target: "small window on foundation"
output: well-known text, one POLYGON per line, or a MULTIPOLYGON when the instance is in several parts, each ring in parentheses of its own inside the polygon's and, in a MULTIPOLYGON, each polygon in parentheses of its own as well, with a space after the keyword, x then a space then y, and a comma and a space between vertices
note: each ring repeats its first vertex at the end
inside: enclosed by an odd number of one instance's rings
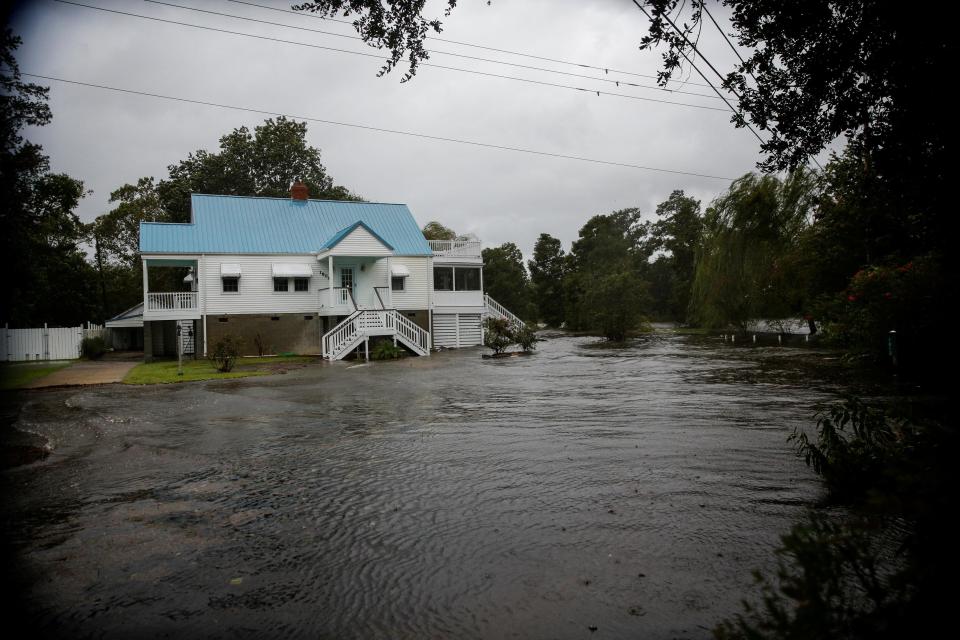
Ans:
POLYGON ((308 321, 313 319, 313 316, 309 315, 304 315, 304 320, 306 320, 308 321))
POLYGON ((228 322, 228 318, 224 317, 220 317, 222 318, 218 318, 218 321, 224 323, 228 322))
POLYGON ((407 313, 406 315, 411 318, 415 318, 416 317, 416 313, 407 313))
POLYGON ((278 316, 272 316, 271 319, 271 321, 279 321, 280 319, 280 317, 278 316))

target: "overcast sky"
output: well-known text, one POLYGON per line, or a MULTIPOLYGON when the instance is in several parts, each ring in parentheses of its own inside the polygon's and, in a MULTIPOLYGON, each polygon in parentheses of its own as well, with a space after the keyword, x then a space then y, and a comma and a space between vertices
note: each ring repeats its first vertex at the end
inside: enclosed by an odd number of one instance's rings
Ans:
MULTIPOLYGON (((45 0, 22 4, 11 23, 24 42, 18 53, 21 71, 98 84, 289 114, 723 177, 736 177, 752 169, 759 158, 757 142, 748 131, 734 128, 722 112, 537 85, 424 66, 413 81, 401 84, 400 71, 378 79, 376 59, 173 25, 45 0)), ((730 185, 727 181, 523 154, 310 122, 308 142, 321 149, 325 167, 336 182, 373 201, 406 202, 421 225, 436 219, 462 233, 476 233, 488 247, 512 240, 529 256, 538 233, 549 232, 568 246, 589 216, 635 205, 653 218, 656 205, 677 188, 707 202, 730 185)), ((166 167, 198 149, 216 150, 219 137, 238 126, 256 127, 266 116, 38 80, 51 88, 52 124, 26 134, 49 154, 54 169, 81 179, 91 191, 78 213, 87 222, 108 209, 109 192, 142 176, 166 177, 166 167)), ((445 23, 442 38, 642 74, 656 74, 660 54, 637 50, 648 21, 629 0, 493 0, 463 0, 445 23)), ((359 41, 196 12, 142 1, 78 0, 86 4, 195 24, 362 52, 374 51, 359 41)), ((660 100, 723 107, 718 99, 630 87, 436 54, 431 63, 660 100)), ((281 13, 225 0, 169 0, 174 4, 350 35, 353 27, 310 17, 281 13)), ((427 48, 648 85, 655 81, 430 40, 427 48)), ((705 54, 721 70, 729 70, 736 58, 711 24, 700 38, 705 54)), ((693 74, 688 84, 672 84, 678 90, 709 94, 693 74)), ((258 4, 289 8, 276 0, 249 0, 258 4)), ((713 14, 725 25, 727 15, 717 6, 713 14)))

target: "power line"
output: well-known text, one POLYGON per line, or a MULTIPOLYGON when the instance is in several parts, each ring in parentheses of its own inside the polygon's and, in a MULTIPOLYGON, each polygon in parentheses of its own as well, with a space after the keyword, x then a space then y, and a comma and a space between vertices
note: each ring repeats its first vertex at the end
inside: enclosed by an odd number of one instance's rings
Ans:
MULTIPOLYGON (((58 3, 163 23, 274 42, 377 59, 383 61, 383 57, 376 54, 360 52, 295 41, 200 25, 89 5, 69 0, 52 0, 58 3)), ((536 80, 430 63, 422 63, 423 66, 525 83, 590 93, 595 93, 598 97, 602 95, 627 99, 673 105, 713 111, 725 111, 720 108, 681 102, 637 96, 536 80)))
POLYGON ((703 2, 702 7, 703 11, 707 14, 711 21, 727 43, 742 64, 746 64, 739 52, 729 39, 727 35, 719 25, 708 9, 705 2, 703 2))
MULTIPOLYGON (((431 49, 428 53, 442 55, 530 70, 590 80, 623 86, 681 94, 713 99, 718 99, 713 95, 640 84, 628 81, 575 73, 481 57, 439 50, 431 49)), ((156 0, 143 0, 148 3, 165 6, 211 15, 297 30, 334 37, 358 41, 364 41, 360 36, 343 34, 300 26, 275 22, 209 10, 156 0)))
MULTIPOLYGON (((738 111, 727 99, 700 70, 681 48, 679 51, 691 66, 701 77, 727 105, 734 115, 738 115, 738 111)), ((664 17, 670 24, 684 39, 689 44, 693 47, 695 52, 712 68, 714 67, 709 62, 696 48, 676 26, 668 16, 664 15, 664 17)), ((764 142, 760 135, 753 129, 751 125, 744 120, 744 123, 747 128, 758 140, 762 145, 764 142)), ((641 10, 648 19, 652 22, 653 18, 637 0, 632 0, 636 7, 641 10)), ((714 71, 719 76, 720 74, 714 68, 714 71)))
MULTIPOLYGON (((453 44, 533 59, 561 64, 602 71, 606 74, 613 73, 630 76, 657 79, 657 75, 644 74, 600 66, 548 57, 504 49, 437 37, 430 35, 431 40, 453 44)), ((225 0, 228 2, 284 13, 292 14, 301 17, 307 17, 352 26, 350 21, 273 7, 242 0, 225 0)), ((709 85, 694 82, 690 82, 691 85, 706 87, 709 85)))
MULTIPOLYGON (((710 12, 706 5, 706 1, 701 4, 703 10, 708 16, 718 31, 722 36, 741 63, 741 65, 745 66, 746 62, 732 43, 725 32, 719 25, 710 12)), ((823 166, 815 156, 809 154, 808 159, 812 161, 822 172, 823 166)), ((759 87, 759 83, 751 71, 749 76, 753 79, 755 86, 759 87)))
POLYGON ((270 116, 281 116, 298 120, 425 139, 528 154, 627 168, 733 182, 733 178, 612 161, 489 143, 472 140, 453 138, 325 119, 315 117, 290 114, 277 111, 219 103, 85 82, 32 73, 22 73, 23 76, 45 80, 127 94, 225 109, 270 116))

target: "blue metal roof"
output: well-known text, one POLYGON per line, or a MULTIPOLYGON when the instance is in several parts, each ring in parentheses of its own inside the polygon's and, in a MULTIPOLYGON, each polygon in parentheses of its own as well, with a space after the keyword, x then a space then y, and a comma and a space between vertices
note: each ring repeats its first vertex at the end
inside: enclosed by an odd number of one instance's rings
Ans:
POLYGON ((395 204, 317 200, 298 201, 287 198, 268 198, 193 194, 191 200, 193 222, 181 224, 143 222, 140 226, 140 252, 145 253, 225 253, 229 254, 314 253, 321 251, 337 236, 361 223, 372 233, 393 249, 396 255, 432 255, 429 245, 406 205, 395 204))

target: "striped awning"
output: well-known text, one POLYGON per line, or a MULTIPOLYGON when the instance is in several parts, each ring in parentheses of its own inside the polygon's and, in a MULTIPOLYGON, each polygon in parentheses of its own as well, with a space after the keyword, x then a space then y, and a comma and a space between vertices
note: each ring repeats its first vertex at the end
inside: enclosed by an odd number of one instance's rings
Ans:
POLYGON ((232 263, 221 263, 221 277, 241 277, 241 268, 240 264, 232 263))
POLYGON ((410 272, 407 266, 399 264, 391 265, 391 275, 394 277, 410 277, 410 272))

